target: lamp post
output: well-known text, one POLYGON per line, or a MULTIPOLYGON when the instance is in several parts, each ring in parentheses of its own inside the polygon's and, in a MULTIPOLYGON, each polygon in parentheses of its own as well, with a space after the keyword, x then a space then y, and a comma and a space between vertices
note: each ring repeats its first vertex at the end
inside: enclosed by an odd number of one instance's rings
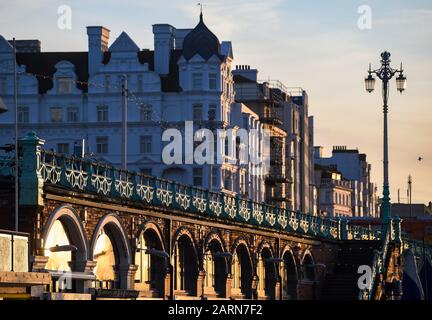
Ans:
POLYGON ((398 73, 400 74, 396 79, 397 90, 401 93, 406 89, 406 78, 403 73, 402 63, 400 69, 394 69, 390 67, 390 58, 391 54, 386 51, 381 54, 381 67, 373 71, 369 65, 368 75, 365 79, 365 88, 370 94, 374 89, 376 81, 374 75, 375 75, 383 82, 382 91, 384 106, 383 104, 384 122, 384 139, 383 151, 384 155, 383 160, 384 177, 383 190, 383 195, 381 207, 381 218, 385 224, 391 220, 390 205, 390 192, 389 188, 388 165, 388 109, 389 87, 389 81, 398 73))

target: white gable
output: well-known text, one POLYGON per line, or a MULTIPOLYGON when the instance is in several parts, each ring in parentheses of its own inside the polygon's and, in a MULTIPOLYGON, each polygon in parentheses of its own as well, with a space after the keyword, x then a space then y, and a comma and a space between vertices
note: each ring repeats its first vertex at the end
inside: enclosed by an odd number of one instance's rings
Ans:
POLYGON ((122 32, 120 36, 116 39, 109 49, 110 52, 138 52, 139 48, 135 43, 128 35, 127 33, 123 32, 122 32))

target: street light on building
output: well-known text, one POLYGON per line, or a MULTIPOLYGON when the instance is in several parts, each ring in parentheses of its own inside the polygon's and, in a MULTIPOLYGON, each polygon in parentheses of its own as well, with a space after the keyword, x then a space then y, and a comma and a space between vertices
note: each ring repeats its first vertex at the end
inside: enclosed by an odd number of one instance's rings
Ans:
POLYGON ((384 141, 383 150, 384 156, 383 165, 384 173, 383 196, 381 207, 381 217, 383 221, 388 222, 391 216, 390 211, 390 194, 388 172, 388 118, 389 81, 398 73, 400 74, 396 79, 397 90, 401 93, 406 89, 406 82, 407 80, 403 72, 402 63, 400 69, 394 69, 390 67, 390 58, 391 54, 386 51, 381 54, 381 67, 373 71, 370 64, 369 68, 368 75, 365 79, 365 89, 370 93, 374 91, 376 81, 374 75, 375 75, 383 82, 382 91, 384 106, 383 105, 384 120, 384 141))

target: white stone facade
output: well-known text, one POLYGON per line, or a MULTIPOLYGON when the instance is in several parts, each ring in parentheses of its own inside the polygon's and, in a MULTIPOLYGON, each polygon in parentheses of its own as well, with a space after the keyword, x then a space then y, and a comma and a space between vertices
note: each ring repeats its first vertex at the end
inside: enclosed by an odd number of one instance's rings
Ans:
MULTIPOLYGON (((80 148, 84 138, 86 155, 116 166, 122 165, 122 144, 123 84, 126 76, 128 93, 127 165, 128 169, 189 184, 197 185, 216 191, 224 191, 242 195, 257 201, 263 201, 262 188, 264 177, 251 175, 250 167, 229 162, 224 154, 222 163, 211 165, 180 164, 166 165, 162 162, 161 156, 164 145, 161 138, 164 129, 173 128, 184 130, 185 121, 193 121, 195 130, 201 128, 223 129, 254 128, 262 131, 262 126, 254 113, 243 105, 235 103, 231 69, 233 54, 231 42, 220 42, 207 28, 202 19, 194 29, 178 29, 167 24, 153 25, 154 51, 139 48, 124 31, 109 47, 109 30, 99 26, 87 28, 88 42, 88 52, 55 53, 35 51, 17 53, 18 71, 18 101, 19 135, 23 136, 30 131, 35 131, 37 135, 46 140, 45 148, 69 154, 80 148)), ((13 49, 9 42, 0 36, 0 95, 10 110, 0 115, 0 145, 14 144, 13 71, 13 49)))

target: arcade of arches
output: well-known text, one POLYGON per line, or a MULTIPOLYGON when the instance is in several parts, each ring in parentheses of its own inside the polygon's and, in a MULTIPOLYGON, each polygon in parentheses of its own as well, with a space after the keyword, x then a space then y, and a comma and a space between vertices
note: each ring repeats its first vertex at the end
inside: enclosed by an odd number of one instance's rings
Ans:
POLYGON ((316 258, 325 263, 333 258, 324 248, 331 248, 335 244, 326 244, 312 239, 285 237, 274 232, 259 232, 202 221, 192 221, 168 219, 149 212, 136 213, 111 210, 74 203, 66 204, 49 199, 49 204, 40 211, 41 227, 34 235, 43 246, 41 250, 34 250, 38 263, 32 268, 52 273, 53 283, 49 290, 53 292, 70 292, 75 294, 92 293, 93 298, 106 298, 209 299, 313 299, 317 294, 323 277, 314 267, 316 258), (66 288, 55 281, 66 271, 72 275, 72 285, 66 288))

